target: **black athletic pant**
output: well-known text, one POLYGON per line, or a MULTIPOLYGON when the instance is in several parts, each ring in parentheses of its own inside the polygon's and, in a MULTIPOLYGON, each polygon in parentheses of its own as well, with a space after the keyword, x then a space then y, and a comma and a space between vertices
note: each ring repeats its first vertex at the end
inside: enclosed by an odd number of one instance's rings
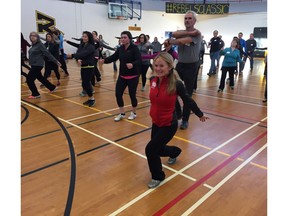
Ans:
POLYGON ((175 121, 171 126, 159 127, 154 124, 152 126, 151 138, 150 142, 146 145, 145 151, 147 158, 149 169, 154 180, 164 180, 165 178, 165 174, 162 169, 161 157, 168 157, 175 158, 181 153, 181 149, 175 146, 167 146, 167 143, 172 139, 176 132, 178 127, 178 121, 175 121))
POLYGON ((146 84, 146 75, 149 68, 149 65, 142 64, 140 68, 141 72, 142 86, 143 88, 146 84))
POLYGON ((24 60, 21 59, 21 75, 23 75, 26 79, 27 77, 27 73, 25 73, 22 69, 22 67, 24 67, 29 70, 32 69, 26 64, 25 64, 24 60))
POLYGON ((29 88, 32 93, 32 96, 36 96, 40 95, 35 84, 35 80, 37 79, 38 80, 47 88, 51 91, 52 91, 57 87, 51 83, 46 79, 43 76, 41 72, 41 71, 43 67, 41 66, 34 66, 32 65, 27 77, 27 84, 29 88))
POLYGON ((59 79, 60 81, 60 74, 58 69, 58 65, 53 62, 49 61, 45 61, 45 67, 44 78, 47 79, 51 74, 52 69, 54 71, 58 81, 59 79))
POLYGON ((69 75, 67 68, 67 67, 64 57, 64 49, 62 49, 60 50, 61 54, 59 56, 59 61, 61 64, 61 68, 64 70, 65 74, 69 75))
POLYGON ((97 81, 97 82, 101 80, 101 74, 99 70, 97 65, 98 63, 98 59, 95 58, 94 63, 94 71, 93 69, 94 76, 92 76, 91 83, 94 87, 96 83, 95 80, 95 76, 97 81))
MULTIPOLYGON (((198 61, 194 63, 184 63, 178 62, 176 68, 177 71, 180 77, 184 82, 186 90, 189 96, 192 97, 194 86, 195 88, 195 81, 197 78, 198 61)), ((184 105, 183 108, 183 116, 182 120, 184 121, 188 121, 190 116, 190 112, 191 112, 190 108, 184 105)))
POLYGON ((115 94, 118 106, 118 107, 122 107, 124 106, 123 95, 126 88, 128 85, 129 94, 131 101, 132 107, 137 107, 138 103, 136 96, 136 92, 139 80, 139 78, 138 76, 134 78, 130 79, 125 79, 120 76, 118 76, 115 89, 115 94))
POLYGON ((82 87, 86 92, 89 97, 92 97, 93 95, 92 91, 93 91, 91 87, 91 80, 94 75, 94 68, 93 66, 90 66, 86 67, 82 67, 81 69, 81 73, 82 87))
POLYGON ((219 89, 223 90, 225 87, 225 81, 227 73, 228 71, 229 75, 229 85, 230 87, 234 87, 234 73, 237 68, 237 66, 233 67, 223 67, 223 65, 221 69, 222 71, 221 78, 220 82, 219 89))

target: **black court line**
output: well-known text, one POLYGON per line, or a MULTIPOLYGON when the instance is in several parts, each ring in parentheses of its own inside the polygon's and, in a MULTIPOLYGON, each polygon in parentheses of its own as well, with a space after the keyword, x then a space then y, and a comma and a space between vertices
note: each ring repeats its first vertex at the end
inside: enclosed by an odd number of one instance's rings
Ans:
MULTIPOLYGON (((225 115, 216 114, 207 112, 204 112, 212 116, 216 116, 222 118, 223 118, 234 121, 243 123, 252 125, 253 123, 246 121, 235 118, 230 117, 226 117, 225 115)), ((23 141, 34 138, 49 134, 60 131, 60 129, 56 129, 58 130, 54 130, 47 132, 43 133, 28 137, 20 139, 23 141)), ((107 116, 100 118, 96 118, 98 119, 91 120, 77 124, 78 126, 83 125, 85 124, 94 122, 108 118, 114 117, 111 114, 111 116, 107 116)), ((146 108, 150 106, 151 105, 149 105, 139 108, 138 109, 138 110, 146 108)), ((257 126, 262 127, 268 128, 266 127, 268 126, 259 125, 257 126)), ((67 129, 72 128, 74 127, 72 126, 67 126, 67 129)), ((129 112, 129 111, 130 110, 126 111, 129 112)), ((191 115, 193 114, 192 112, 191 115)), ((240 116, 239 118, 241 118, 240 116)), ((256 121, 255 119, 254 121, 256 121)))
POLYGON ((22 125, 28 118, 29 116, 29 111, 25 106, 21 105, 21 106, 25 111, 25 116, 23 120, 21 122, 22 125))
POLYGON ((70 152, 71 167, 70 174, 70 182, 67 200, 64 214, 65 216, 69 216, 71 211, 72 207, 73 200, 75 187, 76 177, 76 158, 74 149, 72 141, 70 136, 64 125, 60 122, 60 120, 51 113, 45 109, 34 104, 29 102, 22 99, 22 101, 23 101, 42 110, 52 117, 59 125, 63 131, 66 137, 68 144, 70 152))
MULTIPOLYGON (((24 177, 35 173, 46 169, 53 166, 64 162, 70 159, 68 158, 66 158, 61 160, 47 165, 34 170, 28 172, 21 175, 21 177, 24 177)), ((111 145, 111 143, 106 143, 104 144, 103 144, 94 148, 87 150, 77 154, 79 157, 88 153, 102 148, 106 146, 111 145)), ((151 128, 148 128, 126 136, 118 139, 112 142, 117 142, 131 137, 136 135, 140 134, 149 130, 151 130, 151 128)))
POLYGON ((70 159, 68 158, 64 158, 66 159, 63 159, 59 161, 57 161, 53 163, 47 165, 34 170, 28 172, 21 175, 21 177, 24 177, 35 173, 45 169, 56 165, 64 162, 70 159))
MULTIPOLYGON (((56 129, 58 130, 53 130, 48 132, 42 133, 32 136, 20 139, 22 140, 20 141, 23 141, 34 138, 44 135, 50 134, 56 132, 58 132, 62 129, 56 129)), ((91 120, 77 124, 78 126, 94 122, 108 118, 114 117, 113 115, 110 115, 106 116, 99 118, 91 120)), ((144 106, 137 109, 138 110, 146 108, 150 106, 151 105, 146 105, 148 106, 144 106)), ((73 128, 75 126, 67 126, 67 129, 73 128)), ((129 110, 127 112, 131 111, 133 110, 129 110)))

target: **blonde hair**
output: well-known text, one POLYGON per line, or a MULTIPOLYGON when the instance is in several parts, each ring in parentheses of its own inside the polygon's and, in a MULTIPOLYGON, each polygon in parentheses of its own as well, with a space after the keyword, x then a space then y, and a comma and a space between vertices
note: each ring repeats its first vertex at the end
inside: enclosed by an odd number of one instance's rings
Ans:
POLYGON ((166 52, 162 52, 156 56, 153 61, 153 68, 155 63, 159 58, 166 62, 169 68, 171 68, 169 72, 168 79, 167 93, 170 94, 174 94, 176 91, 176 84, 177 80, 180 80, 179 76, 177 72, 174 68, 174 60, 172 56, 168 53, 166 52))

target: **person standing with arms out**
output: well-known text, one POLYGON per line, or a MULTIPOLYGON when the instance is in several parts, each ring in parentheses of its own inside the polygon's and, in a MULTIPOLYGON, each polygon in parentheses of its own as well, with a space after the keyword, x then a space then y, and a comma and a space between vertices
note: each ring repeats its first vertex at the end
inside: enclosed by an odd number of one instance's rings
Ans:
MULTIPOLYGON (((248 40, 246 40, 247 55, 248 55, 250 62, 250 68, 251 72, 253 70, 254 60, 254 52, 257 46, 257 43, 255 39, 254 40, 254 35, 255 34, 251 33, 248 40)), ((243 60, 245 62, 247 58, 246 55, 243 60)))
POLYGON ((24 57, 24 61, 27 61, 28 60, 27 55, 27 47, 31 47, 31 46, 28 41, 24 38, 22 31, 21 33, 21 50, 23 53, 24 57))
MULTIPOLYGON (((149 51, 149 50, 154 49, 153 45, 148 41, 146 35, 142 33, 142 34, 139 35, 139 42, 141 42, 137 45, 141 54, 141 56, 151 54, 149 51)), ((141 91, 143 91, 145 90, 146 82, 146 75, 150 65, 150 60, 148 59, 142 59, 140 69, 141 76, 142 82, 142 87, 141 91)))
POLYGON ((210 53, 211 65, 208 73, 207 74, 208 76, 215 75, 217 70, 215 62, 216 62, 219 57, 220 47, 220 43, 221 39, 218 36, 218 31, 216 30, 213 31, 213 36, 210 40, 208 47, 210 47, 210 53))
POLYGON ((238 33, 239 44, 240 44, 239 48, 243 50, 241 51, 240 52, 240 56, 242 60, 243 58, 243 60, 239 65, 239 73, 242 74, 244 69, 245 63, 245 55, 247 58, 247 54, 246 41, 241 37, 243 37, 243 33, 241 32, 238 33))
POLYGON ((136 92, 139 80, 139 69, 141 62, 141 55, 139 50, 137 46, 132 43, 132 34, 128 31, 123 31, 121 34, 121 45, 115 52, 115 53, 108 57, 99 61, 100 63, 104 63, 106 64, 111 63, 118 60, 118 58, 120 62, 118 79, 116 83, 115 92, 116 98, 120 113, 113 120, 117 122, 121 120, 125 117, 123 95, 126 88, 128 85, 130 99, 131 99, 132 108, 132 112, 128 118, 128 120, 132 120, 136 118, 136 110, 138 103, 136 96, 136 92))
POLYGON ((57 87, 44 78, 41 72, 42 69, 44 65, 44 57, 46 57, 50 60, 52 61, 59 66, 61 66, 61 63, 57 61, 53 55, 46 49, 44 45, 40 40, 40 36, 35 32, 31 32, 29 36, 32 45, 28 52, 29 54, 29 63, 31 67, 31 68, 27 76, 27 84, 29 88, 32 93, 33 94, 27 98, 32 99, 41 98, 40 93, 39 93, 35 84, 35 80, 38 79, 44 86, 50 90, 50 94, 56 91, 57 87))
POLYGON ((150 92, 149 96, 151 102, 150 115, 152 119, 152 124, 151 139, 145 148, 149 169, 151 173, 152 179, 148 184, 148 188, 156 188, 165 178, 165 174, 162 169, 161 157, 169 157, 168 162, 169 165, 175 164, 178 157, 182 151, 179 147, 167 145, 172 139, 176 132, 178 127, 178 123, 175 106, 178 96, 180 96, 186 106, 187 106, 198 116, 200 121, 204 122, 208 119, 199 108, 194 100, 188 95, 183 83, 179 78, 174 68, 173 64, 174 60, 170 54, 166 52, 162 52, 154 58, 153 65, 155 76, 150 78, 150 92))
POLYGON ((202 36, 201 39, 202 37, 200 52, 200 60, 199 58, 200 62, 200 66, 203 66, 204 60, 205 48, 208 48, 206 40, 204 40, 204 36, 202 34, 202 36))
POLYGON ((82 104, 91 107, 95 105, 95 98, 93 97, 93 93, 91 87, 91 80, 94 75, 94 68, 95 48, 94 41, 92 33, 88 31, 84 31, 82 35, 82 41, 78 48, 76 53, 74 54, 67 54, 67 58, 74 58, 78 61, 77 62, 81 67, 81 73, 82 87, 86 92, 89 98, 86 102, 82 104))
MULTIPOLYGON (((194 26, 197 20, 196 13, 192 11, 188 11, 185 15, 184 19, 184 23, 187 30, 181 30, 173 32, 172 35, 175 39, 170 38, 164 41, 164 47, 165 47, 171 44, 174 45, 178 45, 178 61, 176 69, 181 79, 184 81, 185 87, 189 96, 192 97, 195 81, 197 74, 200 53, 201 43, 202 38, 201 37, 201 32, 197 30, 194 26)), ((183 110, 183 115, 181 124, 180 129, 187 129, 188 125, 189 118, 191 110, 184 103, 183 110)))
POLYGON ((154 37, 154 41, 150 44, 152 44, 154 48, 153 50, 153 54, 161 52, 161 50, 162 44, 159 42, 157 37, 154 37))
POLYGON ((225 82, 227 71, 229 74, 229 85, 232 90, 234 89, 234 74, 235 70, 237 67, 237 62, 242 62, 242 60, 240 56, 240 52, 237 48, 237 44, 238 42, 236 38, 233 38, 231 45, 229 48, 222 49, 220 52, 220 56, 224 55, 224 59, 222 63, 222 66, 221 71, 222 69, 221 79, 219 87, 218 92, 223 92, 223 90, 225 86, 225 82))
POLYGON ((51 29, 51 33, 55 35, 59 40, 60 41, 59 46, 59 60, 62 65, 62 67, 60 68, 62 68, 64 72, 66 77, 70 75, 69 74, 67 68, 66 62, 64 56, 64 37, 62 33, 61 34, 60 30, 55 27, 52 27, 51 29))
MULTIPOLYGON (((218 50, 220 50, 225 47, 225 43, 222 38, 222 35, 217 36, 220 38, 219 47, 220 49, 218 50)), ((217 61, 217 70, 219 67, 220 55, 219 54, 217 61)))
MULTIPOLYGON (((51 33, 47 33, 46 36, 46 40, 45 44, 44 44, 48 51, 59 61, 59 44, 57 44, 54 40, 53 36, 51 33)), ((51 71, 53 70, 56 76, 57 80, 57 86, 61 85, 60 84, 60 74, 58 69, 58 65, 56 64, 52 61, 48 59, 45 59, 45 67, 44 78, 46 79, 51 75, 51 71)))

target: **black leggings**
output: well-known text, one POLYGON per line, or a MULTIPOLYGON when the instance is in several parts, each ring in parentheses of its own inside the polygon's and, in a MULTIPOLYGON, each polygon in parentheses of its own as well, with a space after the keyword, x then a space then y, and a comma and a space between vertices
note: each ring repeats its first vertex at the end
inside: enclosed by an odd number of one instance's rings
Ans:
POLYGON ((58 81, 59 79, 60 81, 60 74, 58 69, 58 65, 53 62, 49 61, 45 61, 45 67, 44 78, 47 79, 51 74, 52 69, 54 71, 58 81))
POLYGON ((98 63, 98 59, 95 58, 94 63, 94 71, 93 69, 94 76, 92 76, 91 83, 94 87, 96 83, 95 80, 95 76, 97 81, 97 82, 101 80, 101 74, 99 70, 97 65, 98 63))
MULTIPOLYGON (((176 68, 177 71, 181 79, 184 81, 185 87, 189 96, 192 97, 193 91, 194 88, 195 90, 195 82, 197 82, 198 62, 192 63, 182 63, 178 62, 176 68)), ((185 121, 189 121, 189 119, 191 111, 189 107, 185 105, 183 107, 183 116, 182 120, 185 121)))
POLYGON ((168 157, 175 158, 181 153, 181 149, 175 146, 167 146, 167 143, 172 139, 176 132, 178 127, 178 121, 175 121, 171 126, 159 127, 154 124, 152 126, 151 138, 150 142, 146 145, 145 151, 147 158, 149 169, 154 180, 164 180, 165 178, 165 174, 162 169, 161 157, 168 157))
POLYGON ((67 68, 67 67, 64 57, 64 49, 62 49, 60 50, 61 54, 59 56, 59 62, 61 63, 61 67, 65 73, 65 74, 69 75, 67 68))
POLYGON ((93 95, 92 91, 93 91, 91 87, 91 80, 94 75, 94 67, 90 67, 92 68, 81 68, 81 73, 82 87, 86 92, 89 97, 92 97, 93 95))
POLYGON ((43 67, 41 66, 31 66, 31 68, 27 76, 27 84, 29 88, 32 93, 32 96, 36 96, 40 95, 35 84, 35 80, 37 79, 38 80, 47 88, 51 91, 52 91, 57 87, 51 83, 46 79, 43 76, 41 72, 41 71, 43 67))
POLYGON ((237 68, 237 66, 233 67, 223 67, 222 65, 221 71, 222 69, 221 79, 219 87, 219 89, 223 90, 225 86, 225 81, 227 73, 228 71, 229 75, 229 85, 230 87, 234 87, 234 73, 237 68))
POLYGON ((143 88, 146 84, 146 75, 149 68, 149 65, 142 64, 141 67, 141 72, 142 86, 143 88))
POLYGON ((139 78, 138 76, 134 78, 130 79, 125 79, 120 76, 118 76, 115 89, 115 94, 118 106, 118 107, 122 107, 124 106, 123 95, 126 88, 128 85, 129 94, 131 101, 132 107, 137 107, 138 101, 137 103, 136 92, 139 80, 139 78))

